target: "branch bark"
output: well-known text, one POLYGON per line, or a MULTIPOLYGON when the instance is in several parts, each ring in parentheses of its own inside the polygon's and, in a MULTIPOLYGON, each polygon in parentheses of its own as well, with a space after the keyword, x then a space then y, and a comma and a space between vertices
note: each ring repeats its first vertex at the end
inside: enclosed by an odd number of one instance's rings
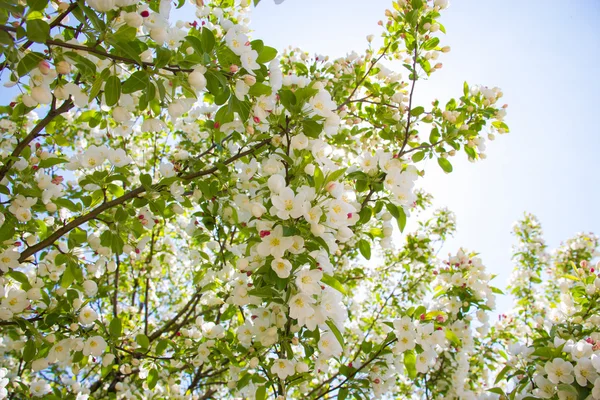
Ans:
MULTIPOLYGON (((85 223, 97 217, 103 212, 134 198, 146 192, 145 186, 140 186, 117 198, 102 204, 91 211, 74 219, 70 222, 57 230, 45 239, 26 249, 20 254, 19 262, 25 262, 31 256, 51 245, 67 233, 85 223)), ((253 153, 267 144, 272 139, 265 139, 249 149, 243 152, 239 152, 234 156, 222 162, 222 164, 227 165, 245 156, 253 153)), ((215 173, 219 168, 215 166, 208 169, 189 174, 182 177, 183 181, 189 181, 199 177, 209 175, 215 173)))
POLYGON ((73 107, 73 102, 68 98, 60 107, 51 109, 43 119, 39 121, 29 134, 21 141, 17 145, 5 163, 0 169, 0 181, 4 178, 14 163, 21 153, 31 142, 37 138, 45 127, 57 116, 69 110, 73 107))

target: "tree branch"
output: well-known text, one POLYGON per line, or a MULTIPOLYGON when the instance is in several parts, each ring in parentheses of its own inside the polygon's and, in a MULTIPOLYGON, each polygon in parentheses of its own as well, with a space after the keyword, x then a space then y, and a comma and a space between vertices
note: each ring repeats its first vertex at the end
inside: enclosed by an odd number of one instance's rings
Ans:
MULTIPOLYGON (((45 239, 26 249, 20 254, 19 262, 24 262, 32 255, 51 245, 57 240, 72 230, 89 221, 95 218, 103 212, 138 196, 146 192, 145 186, 140 186, 117 198, 102 204, 88 213, 80 216, 70 222, 57 230, 45 239)), ((265 145, 272 139, 265 139, 246 151, 240 152, 234 156, 222 162, 222 164, 227 165, 247 155, 251 154, 265 145)), ((210 168, 183 176, 182 179, 186 181, 192 180, 199 177, 215 173, 219 168, 216 166, 210 168)))
POLYGON ((24 149, 34 140, 38 137, 43 129, 57 116, 69 110, 73 107, 73 102, 69 98, 58 108, 52 108, 42 120, 38 122, 29 134, 21 141, 17 145, 11 154, 7 159, 5 164, 0 169, 0 181, 4 178, 16 160, 24 149))

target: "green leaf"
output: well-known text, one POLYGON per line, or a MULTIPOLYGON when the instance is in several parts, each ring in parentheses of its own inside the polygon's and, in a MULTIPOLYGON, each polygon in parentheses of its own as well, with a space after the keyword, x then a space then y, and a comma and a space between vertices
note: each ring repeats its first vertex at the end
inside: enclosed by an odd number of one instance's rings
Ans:
POLYGON ((148 174, 142 174, 140 177, 140 181, 142 185, 146 188, 149 188, 152 184, 152 179, 150 175, 148 174))
POLYGON ((569 392, 575 395, 578 395, 578 392, 576 388, 568 384, 567 384, 562 383, 558 385, 558 390, 560 391, 564 391, 569 392))
POLYGON ((147 73, 144 71, 136 71, 123 83, 122 88, 122 93, 128 94, 133 93, 137 91, 145 89, 147 86, 149 81, 147 73))
POLYGON ((337 290, 341 293, 345 295, 347 294, 347 292, 343 286, 337 279, 332 276, 325 274, 324 273, 322 279, 321 277, 321 282, 337 290))
POLYGON ((339 178, 346 172, 347 168, 341 168, 329 174, 328 175, 325 181, 325 185, 326 184, 330 182, 335 181, 339 178))
POLYGON ((29 284, 29 281, 26 275, 22 272, 14 270, 11 270, 11 271, 7 273, 7 275, 22 284, 29 284))
POLYGON ((32 339, 34 338, 28 338, 30 339, 26 341, 25 346, 23 352, 23 360, 26 362, 32 361, 34 358, 36 354, 36 347, 35 340, 32 339))
POLYGON ((499 372, 495 380, 495 383, 493 384, 498 384, 506 375, 509 371, 510 371, 511 367, 507 365, 499 372))
POLYGON ((420 106, 417 106, 410 111, 410 115, 416 117, 420 115, 424 112, 424 107, 420 106))
POLYGON ((75 276, 73 272, 72 268, 66 268, 63 274, 61 281, 61 287, 64 288, 68 288, 75 279, 75 276))
POLYGON ((405 228, 407 220, 407 217, 405 212, 403 208, 402 207, 398 207, 398 211, 399 215, 398 214, 397 220, 398 226, 401 232, 403 232, 405 228))
POLYGON ((425 152, 423 151, 418 151, 420 152, 416 152, 412 157, 412 161, 416 163, 417 162, 421 161, 424 157, 425 156, 425 152))
POLYGON ((150 345, 150 342, 148 337, 144 334, 138 334, 136 337, 136 343, 143 349, 148 349, 150 345))
MULTIPOLYGON (((258 386, 255 393, 255 399, 258 400, 265 400, 266 398, 266 388, 263 384, 262 386, 258 386)), ((259 0, 255 0, 255 4, 257 4, 259 0)))
POLYGON ((439 38, 435 37, 424 42, 423 47, 426 51, 432 50, 435 48, 436 48, 440 41, 439 38))
POLYGON ((161 355, 162 355, 170 343, 170 341, 165 339, 161 339, 156 346, 155 353, 160 356, 161 355))
POLYGON ((288 237, 298 235, 301 233, 299 229, 294 227, 287 226, 283 226, 283 235, 284 237, 288 237))
POLYGON ((450 162, 445 158, 440 158, 442 157, 438 158, 438 163, 441 168, 446 172, 448 173, 452 172, 453 168, 450 162))
POLYGON ((20 77, 24 76, 33 69, 37 67, 40 61, 44 59, 43 54, 35 52, 30 52, 25 55, 19 62, 17 66, 17 73, 20 77))
POLYGON ((368 260, 370 260, 371 256, 371 249, 370 244, 367 240, 363 239, 362 239, 358 241, 358 246, 359 250, 363 257, 367 259, 368 260))
POLYGON ((344 342, 343 337, 339 330, 335 324, 330 318, 326 322, 327 325, 331 330, 337 339, 340 344, 343 349, 345 345, 344 342))
POLYGON ((119 338, 121 336, 122 332, 122 325, 121 321, 119 317, 114 317, 110 323, 109 328, 110 335, 115 339, 119 338))
POLYGON ((434 127, 431 132, 429 138, 429 142, 433 145, 437 144, 441 136, 437 127, 434 127))
POLYGON ((44 43, 48 38, 50 30, 49 24, 40 19, 32 19, 27 21, 27 37, 32 41, 38 43, 44 43))
POLYGON ((155 67, 156 68, 161 68, 167 65, 171 59, 172 53, 171 51, 165 48, 160 47, 156 49, 156 57, 154 61, 155 67))
POLYGON ((121 82, 119 78, 114 75, 110 75, 106 81, 104 88, 104 92, 106 105, 110 107, 116 105, 120 97, 121 93, 121 82))
POLYGON ((495 387, 495 388, 488 389, 489 392, 495 393, 506 397, 506 395, 504 391, 500 388, 499 387, 495 387))
POLYGON ((404 353, 404 365, 406 369, 407 374, 411 379, 415 378, 417 374, 416 367, 416 358, 415 354, 413 350, 411 350, 404 353))
POLYGON ((457 335, 452 331, 448 329, 445 332, 445 334, 446 338, 456 346, 460 346, 461 344, 461 342, 457 335))
POLYGON ((158 372, 156 368, 152 368, 149 372, 148 376, 146 381, 148 385, 148 389, 150 390, 154 389, 154 388, 158 382, 159 378, 159 376, 158 372))
POLYGON ((315 165, 315 169, 313 177, 315 183, 315 187, 317 191, 321 188, 324 182, 324 176, 322 170, 318 167, 320 166, 315 165))
POLYGON ((337 400, 344 400, 347 398, 348 394, 348 389, 346 388, 341 388, 338 392, 337 400))
POLYGON ((261 64, 266 63, 272 60, 276 57, 277 53, 277 49, 268 46, 264 46, 258 56, 256 60, 257 63, 261 64))
POLYGON ((201 41, 202 47, 204 52, 209 53, 211 53, 214 48, 215 44, 215 38, 213 32, 209 29, 204 27, 203 29, 202 27, 201 37, 201 41))
MULTIPOLYGON (((297 104, 297 99, 295 93, 290 90, 284 89, 286 90, 281 90, 279 93, 279 100, 284 107, 289 111, 293 111, 295 108, 297 104)), ((313 123, 315 121, 309 120, 313 123)))
POLYGON ((68 162, 68 160, 61 158, 54 157, 42 160, 41 160, 39 164, 38 165, 39 168, 48 168, 55 165, 68 162))
POLYGON ((37 11, 41 11, 45 10, 48 5, 48 0, 28 0, 27 2, 27 6, 32 10, 37 11))
POLYGON ((257 82, 252 86, 251 86, 248 93, 252 96, 270 95, 272 91, 271 87, 262 83, 258 82, 257 82))
POLYGON ((307 137, 314 138, 318 138, 323 129, 323 125, 313 120, 307 119, 303 121, 303 132, 307 137))

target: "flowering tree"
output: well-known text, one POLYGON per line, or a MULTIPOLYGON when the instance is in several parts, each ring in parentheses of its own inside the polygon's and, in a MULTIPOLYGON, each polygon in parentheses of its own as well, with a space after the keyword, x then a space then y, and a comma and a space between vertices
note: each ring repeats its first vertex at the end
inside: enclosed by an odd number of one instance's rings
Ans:
POLYGON ((374 46, 370 35, 367 50, 334 60, 294 50, 280 54, 261 40, 249 38, 249 1, 195 1, 196 19, 172 22, 170 1, 105 0, 33 1, 0 4, 0 67, 7 86, 16 86, 20 94, 0 111, 0 350, 0 398, 86 399, 123 398, 368 398, 384 396, 415 398, 600 398, 595 379, 600 367, 596 354, 599 282, 590 266, 599 242, 592 236, 578 236, 554 257, 551 279, 544 286, 544 269, 550 265, 536 220, 528 216, 515 232, 522 246, 514 257, 518 267, 510 290, 520 299, 513 314, 490 328, 488 318, 497 292, 477 255, 463 249, 441 261, 436 255, 455 227, 453 214, 445 209, 421 216, 417 231, 405 234, 402 246, 392 243, 394 229, 404 230, 407 218, 431 207, 431 196, 414 188, 428 166, 452 172, 450 158, 463 151, 472 162, 485 156, 485 139, 508 131, 500 89, 466 85, 459 98, 419 106, 412 100, 417 84, 443 66, 435 60, 450 47, 440 45, 440 14, 448 1, 398 0, 382 22, 382 46, 374 46), (390 69, 396 59, 404 65, 400 72, 390 69))

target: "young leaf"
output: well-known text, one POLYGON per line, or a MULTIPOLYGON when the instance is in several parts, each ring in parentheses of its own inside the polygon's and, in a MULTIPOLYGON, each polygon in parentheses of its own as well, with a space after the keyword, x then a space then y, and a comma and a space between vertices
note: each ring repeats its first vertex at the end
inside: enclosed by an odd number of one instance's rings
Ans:
POLYGON ((136 337, 136 343, 143 349, 148 349, 150 345, 150 342, 147 336, 143 334, 138 334, 136 337))
POLYGON ((321 279, 321 282, 337 290, 341 293, 345 295, 347 294, 347 292, 343 286, 337 279, 332 276, 326 274, 325 273, 321 279))
POLYGON ((110 322, 109 327, 109 331, 111 336, 116 339, 120 337, 122 333, 122 324, 119 318, 117 317, 116 317, 110 322))
POLYGON ((371 250, 370 243, 364 239, 360 239, 358 243, 358 247, 361 254, 368 260, 370 260, 371 256, 371 250))
POLYGON ((327 325, 331 330, 337 339, 340 344, 343 349, 345 347, 344 342, 342 334, 340 332, 337 327, 331 319, 328 319, 326 322, 327 325))
POLYGON ((104 89, 105 91, 105 99, 106 105, 110 107, 116 105, 120 97, 121 93, 121 82, 119 78, 114 75, 110 75, 106 81, 104 89))
POLYGON ((440 158, 442 157, 438 158, 438 163, 441 168, 446 172, 448 173, 452 172, 453 168, 450 162, 445 158, 440 158))
POLYGON ((40 19, 32 19, 27 21, 27 37, 32 41, 38 43, 44 43, 48 38, 50 30, 49 24, 40 19))

